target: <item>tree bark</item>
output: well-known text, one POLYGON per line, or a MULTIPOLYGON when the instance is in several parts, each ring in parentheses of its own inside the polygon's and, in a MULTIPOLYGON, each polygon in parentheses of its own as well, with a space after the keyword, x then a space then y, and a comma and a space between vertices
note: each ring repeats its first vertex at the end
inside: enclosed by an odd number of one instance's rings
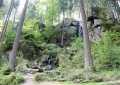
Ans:
POLYGON ((84 3, 83 0, 80 0, 80 9, 82 20, 83 33, 84 45, 84 63, 85 75, 85 79, 88 80, 89 80, 90 74, 93 70, 93 59, 91 55, 91 48, 89 38, 87 26, 87 21, 84 7, 84 3))
POLYGON ((12 0, 10 4, 10 6, 7 14, 4 21, 2 31, 0 35, 0 41, 1 43, 3 39, 6 31, 7 29, 8 23, 13 9, 14 5, 14 0, 12 0))
POLYGON ((9 55, 9 68, 11 71, 15 71, 16 63, 16 58, 17 50, 19 46, 20 35, 21 35, 23 25, 25 17, 25 14, 27 9, 28 1, 30 0, 26 0, 25 3, 22 14, 21 15, 19 24, 17 29, 16 36, 15 40, 14 41, 12 50, 9 55))
POLYGON ((63 24, 61 30, 61 45, 63 48, 64 44, 64 24, 65 16, 65 12, 63 8, 63 24))

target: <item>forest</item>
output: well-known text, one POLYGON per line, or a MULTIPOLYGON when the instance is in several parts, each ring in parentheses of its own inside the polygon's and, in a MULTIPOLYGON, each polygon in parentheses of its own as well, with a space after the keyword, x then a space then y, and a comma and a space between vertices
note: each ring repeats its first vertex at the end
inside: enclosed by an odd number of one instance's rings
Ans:
POLYGON ((120 85, 120 0, 0 0, 0 85, 120 85))

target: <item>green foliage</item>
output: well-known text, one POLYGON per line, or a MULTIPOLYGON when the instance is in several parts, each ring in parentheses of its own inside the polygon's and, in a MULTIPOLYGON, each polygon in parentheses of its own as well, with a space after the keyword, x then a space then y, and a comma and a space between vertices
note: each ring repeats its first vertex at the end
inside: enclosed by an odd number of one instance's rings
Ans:
POLYGON ((40 33, 41 32, 33 31, 34 32, 27 31, 29 32, 25 32, 23 36, 23 37, 20 47, 19 51, 20 49, 23 53, 25 59, 26 58, 31 60, 35 59, 40 58, 45 55, 53 55, 58 51, 56 49, 58 48, 55 44, 45 43, 48 42, 47 38, 40 33))
POLYGON ((7 76, 3 75, 1 75, 0 80, 0 85, 18 85, 24 81, 23 77, 19 76, 21 75, 15 75, 17 74, 13 73, 12 74, 7 76))
POLYGON ((114 31, 115 29, 115 31, 120 32, 120 28, 119 30, 120 26, 120 24, 115 24, 110 28, 114 31))
POLYGON ((48 0, 48 4, 49 2, 47 12, 45 16, 46 20, 46 25, 47 23, 48 27, 52 25, 53 25, 54 19, 56 22, 57 15, 58 17, 59 9, 58 4, 58 0, 48 0))
POLYGON ((39 18, 41 16, 45 18, 46 28, 51 28, 52 25, 53 27, 53 22, 56 22, 59 11, 59 7, 58 2, 60 0, 42 0, 40 1, 38 0, 35 7, 36 7, 36 11, 39 15, 38 14, 39 18))
MULTIPOLYGON (((73 27, 64 28, 63 30, 61 28, 63 24, 63 22, 59 23, 58 19, 62 12, 65 12, 66 15, 68 11, 76 10, 75 9, 74 5, 78 6, 79 5, 78 0, 37 0, 34 6, 32 3, 29 7, 28 14, 29 14, 24 24, 24 29, 20 40, 19 49, 17 53, 17 64, 18 64, 17 68, 17 72, 20 71, 22 72, 27 69, 27 65, 33 65, 30 63, 37 63, 37 65, 41 65, 42 61, 51 56, 54 60, 58 59, 59 60, 59 64, 56 69, 55 69, 51 71, 46 71, 43 73, 36 74, 35 79, 37 81, 51 80, 66 81, 83 82, 84 80, 83 76, 84 69, 83 71, 84 66, 83 49, 83 39, 77 38, 74 35, 76 31, 73 27), (40 17, 46 18, 45 19, 45 27, 44 31, 40 31, 40 17), (64 44, 65 44, 62 49, 59 45, 61 41, 61 32, 63 31, 64 39, 64 44)), ((102 21, 102 25, 104 28, 105 33, 104 31, 102 38, 100 42, 92 43, 92 53, 94 57, 94 61, 96 69, 96 70, 107 69, 120 68, 120 29, 120 25, 119 23, 115 23, 110 19, 108 19, 108 15, 107 14, 109 10, 105 7, 100 7, 100 5, 103 6, 103 4, 101 5, 100 3, 104 3, 105 6, 105 0, 101 0, 99 4, 98 0, 92 5, 98 5, 98 7, 95 7, 96 14, 100 17, 102 21)), ((6 54, 6 52, 12 49, 12 46, 15 36, 16 33, 14 32, 13 31, 11 22, 9 22, 9 28, 7 32, 4 40, 0 47, 0 78, 0 85, 17 85, 24 80, 23 79, 20 75, 19 75, 15 73, 10 74, 10 70, 5 65, 4 67, 3 54, 6 54)), ((111 78, 112 76, 114 81, 114 79, 119 79, 120 77, 120 73, 115 71, 115 72, 107 74, 107 72, 103 73, 95 73, 90 76, 92 82, 100 82, 104 80, 107 81, 113 79, 111 78), (119 74, 116 76, 113 75, 119 74)), ((69 20, 74 22, 74 19, 69 20)))
POLYGON ((34 31, 32 30, 37 31, 40 29, 36 26, 38 26, 38 24, 35 24, 39 21, 35 18, 33 19, 26 19, 24 25, 24 29, 22 30, 26 31, 30 31, 28 30, 34 31))
POLYGON ((115 45, 120 46, 120 32, 111 32, 111 36, 110 36, 112 40, 112 41, 115 45))
POLYGON ((68 67, 69 69, 72 68, 77 68, 75 69, 80 68, 83 66, 82 55, 83 57, 83 49, 82 40, 81 42, 80 38, 78 38, 74 40, 71 44, 71 46, 66 47, 61 50, 61 52, 59 52, 58 57, 59 55, 60 63, 60 68, 65 68, 67 70, 68 67))
MULTIPOLYGON (((23 37, 23 41, 22 39, 20 47, 19 52, 20 50, 23 54, 24 58, 30 59, 31 60, 36 58, 37 55, 39 57, 40 54, 39 51, 38 47, 39 49, 39 44, 37 44, 42 42, 38 40, 37 41, 35 35, 30 33, 31 32, 27 32, 30 34, 25 34, 23 37)), ((37 38, 38 36, 39 36, 38 34, 37 38)), ((38 38, 38 39, 39 39, 40 38, 38 38)))
POLYGON ((59 35, 59 34, 56 28, 52 26, 49 26, 49 27, 45 29, 45 30, 42 34, 43 37, 46 43, 47 41, 49 43, 53 37, 54 39, 55 37, 55 36, 59 35))
POLYGON ((10 70, 9 70, 7 65, 5 64, 1 66, 0 69, 0 85, 18 85, 23 82, 24 82, 24 78, 19 74, 15 73, 11 73, 10 70))
POLYGON ((39 82, 42 81, 47 81, 51 80, 50 76, 49 78, 47 74, 43 73, 38 73, 40 74, 36 74, 35 77, 35 81, 39 82))
POLYGON ((4 9, 3 8, 1 9, 0 7, 0 18, 1 20, 4 14, 4 9))
POLYGON ((96 69, 97 68, 112 68, 110 69, 115 68, 119 68, 120 63, 119 60, 120 51, 119 48, 120 50, 120 45, 116 45, 116 41, 113 40, 117 38, 119 42, 119 40, 118 37, 115 37, 119 35, 115 32, 116 33, 110 32, 105 32, 103 36, 101 41, 93 45, 93 52, 92 50, 95 60, 96 69))
POLYGON ((78 84, 77 82, 77 84, 72 82, 64 82, 63 85, 109 85, 107 84, 95 83, 96 82, 86 83, 82 83, 78 84))
POLYGON ((76 81, 77 80, 82 81, 83 79, 82 75, 82 71, 81 71, 78 69, 71 69, 70 71, 70 69, 66 71, 63 72, 61 68, 61 70, 59 69, 55 70, 42 73, 36 74, 35 79, 37 81, 76 81))
POLYGON ((3 48, 1 50, 5 51, 4 52, 9 50, 12 49, 12 45, 14 41, 15 36, 15 32, 11 31, 8 31, 6 34, 6 36, 1 46, 3 48))
POLYGON ((120 28, 119 30, 120 26, 120 24, 119 23, 115 23, 111 20, 103 20, 102 26, 103 25, 105 32, 106 30, 109 31, 114 31, 112 32, 116 31, 114 32, 120 32, 120 28))
POLYGON ((0 69, 0 74, 4 75, 8 75, 12 72, 8 69, 8 66, 4 64, 3 64, 0 69))
POLYGON ((117 69, 107 70, 101 70, 101 71, 96 73, 96 75, 100 76, 104 81, 112 81, 119 80, 120 78, 120 72, 118 68, 117 69), (116 74, 117 74, 117 75, 116 76, 116 74))
POLYGON ((83 53, 82 55, 83 51, 82 52, 83 47, 83 44, 81 39, 79 38, 76 39, 75 38, 73 42, 72 42, 70 46, 63 48, 56 47, 54 44, 47 44, 41 45, 45 48, 44 53, 48 55, 56 56, 59 60, 59 67, 54 70, 42 73, 41 75, 41 73, 36 75, 35 78, 36 81, 43 81, 45 80, 52 81, 50 80, 55 81, 53 80, 62 81, 68 80, 77 81, 77 80, 81 81, 83 80, 83 76, 82 74, 83 72, 81 68, 83 67, 82 57, 83 53))

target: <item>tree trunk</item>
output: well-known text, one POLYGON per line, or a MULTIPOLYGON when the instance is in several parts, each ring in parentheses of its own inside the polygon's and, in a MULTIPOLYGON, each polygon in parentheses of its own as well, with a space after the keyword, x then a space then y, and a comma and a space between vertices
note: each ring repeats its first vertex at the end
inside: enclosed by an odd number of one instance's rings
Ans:
POLYGON ((17 30, 16 37, 14 41, 12 50, 9 55, 9 68, 11 71, 15 71, 16 63, 16 57, 17 51, 19 44, 20 37, 22 30, 23 25, 25 17, 26 9, 27 11, 28 0, 26 0, 23 10, 22 14, 21 15, 19 24, 17 30))
POLYGON ((61 45, 63 48, 64 44, 64 25, 65 15, 65 11, 63 9, 63 24, 61 30, 61 45))
POLYGON ((83 28, 83 32, 84 44, 84 62, 85 76, 86 80, 89 80, 90 73, 93 71, 93 60, 91 54, 91 48, 89 38, 87 26, 87 21, 84 7, 84 3, 83 0, 80 0, 80 10, 83 23, 82 24, 83 28))
POLYGON ((4 21, 2 31, 0 35, 0 41, 1 43, 3 39, 6 31, 7 29, 8 23, 13 9, 14 5, 14 0, 12 0, 10 4, 10 6, 7 14, 4 21))

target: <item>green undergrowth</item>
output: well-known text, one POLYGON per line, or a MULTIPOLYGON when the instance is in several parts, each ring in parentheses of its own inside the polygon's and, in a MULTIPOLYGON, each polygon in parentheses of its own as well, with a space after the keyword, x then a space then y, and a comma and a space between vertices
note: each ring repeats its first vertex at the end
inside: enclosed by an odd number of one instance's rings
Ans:
POLYGON ((70 82, 66 82, 62 84, 65 85, 107 85, 109 84, 105 84, 95 83, 85 83, 77 84, 70 82))
POLYGON ((20 82, 21 84, 24 80, 23 77, 20 76, 20 75, 13 73, 9 75, 0 75, 0 85, 20 85, 20 82))
POLYGON ((16 73, 10 73, 10 72, 7 68, 6 66, 2 66, 0 69, 0 85, 20 85, 20 83, 24 82, 24 79, 20 74, 16 73))
MULTIPOLYGON (((35 79, 37 82, 44 81, 57 81, 62 82, 67 81, 71 81, 75 83, 79 83, 88 82, 87 80, 86 82, 83 76, 84 72, 82 71, 79 70, 81 69, 75 70, 77 69, 73 69, 68 71, 64 73, 63 73, 60 71, 55 71, 40 73, 36 74, 35 79)), ((102 70, 98 72, 93 72, 95 73, 91 74, 89 82, 94 82, 94 83, 113 81, 120 80, 120 73, 119 69, 115 69, 113 70, 102 70)))

